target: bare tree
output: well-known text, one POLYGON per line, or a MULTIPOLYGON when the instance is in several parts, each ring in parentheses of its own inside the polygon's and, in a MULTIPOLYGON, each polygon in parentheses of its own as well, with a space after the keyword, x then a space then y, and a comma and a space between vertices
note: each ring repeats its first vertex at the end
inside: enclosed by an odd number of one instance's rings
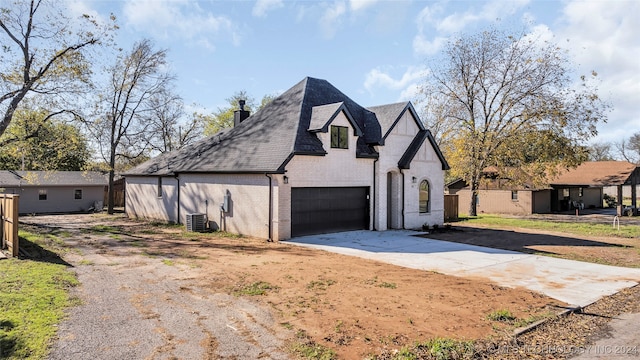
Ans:
POLYGON ((64 107, 71 107, 65 97, 82 93, 90 83, 91 69, 87 58, 89 49, 99 44, 101 39, 109 38, 109 32, 113 27, 99 25, 92 17, 85 15, 81 18, 81 23, 74 27, 74 21, 68 17, 62 2, 51 2, 44 0, 2 2, 0 9, 0 136, 6 131, 22 101, 31 96, 39 98, 39 103, 45 103, 45 108, 49 113, 47 119, 72 109, 64 107))
POLYGON ((614 160, 612 153, 612 147, 611 143, 607 142, 599 142, 593 144, 589 146, 588 150, 589 154, 589 161, 607 161, 614 160))
POLYGON ((581 87, 574 87, 566 54, 556 45, 540 41, 524 34, 512 35, 494 29, 453 40, 447 46, 444 60, 439 58, 424 86, 424 96, 438 98, 438 104, 444 104, 441 120, 446 119, 449 137, 442 144, 454 174, 470 184, 472 194, 468 213, 475 217, 477 196, 484 169, 490 165, 503 169, 516 167, 528 169, 532 180, 542 181, 546 170, 556 165, 575 166, 586 158, 583 143, 596 134, 596 124, 604 119, 608 106, 600 101, 593 86, 586 77, 581 77, 581 87), (546 151, 545 156, 534 156, 539 151, 546 151), (545 150, 547 144, 552 145, 553 152, 545 150))
POLYGON ((640 165, 640 131, 630 136, 628 140, 624 139, 619 142, 615 143, 616 150, 622 158, 629 162, 634 163, 640 165))
POLYGON ((178 96, 167 90, 157 94, 150 101, 150 110, 145 116, 150 126, 150 130, 152 137, 150 140, 150 150, 162 153, 179 149, 193 142, 202 136, 203 126, 203 121, 198 115, 194 114, 187 120, 185 116, 183 100, 178 96))
POLYGON ((151 42, 145 39, 134 44, 130 52, 118 58, 113 66, 108 69, 109 78, 102 95, 99 105, 100 113, 104 115, 96 119, 90 124, 90 130, 97 140, 102 156, 109 165, 108 213, 113 214, 113 202, 114 198, 113 185, 116 163, 119 157, 131 161, 144 154, 148 149, 151 136, 149 130, 153 124, 146 121, 154 110, 154 103, 152 99, 166 91, 173 80, 173 76, 166 71, 166 50, 154 50, 151 42))

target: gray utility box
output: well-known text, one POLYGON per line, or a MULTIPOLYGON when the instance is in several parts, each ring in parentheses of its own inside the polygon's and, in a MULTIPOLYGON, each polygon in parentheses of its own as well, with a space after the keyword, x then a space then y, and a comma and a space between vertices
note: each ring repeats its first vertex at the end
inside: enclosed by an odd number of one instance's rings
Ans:
POLYGON ((191 214, 186 214, 186 230, 193 232, 201 232, 205 231, 205 225, 206 223, 205 214, 199 213, 195 213, 191 214))

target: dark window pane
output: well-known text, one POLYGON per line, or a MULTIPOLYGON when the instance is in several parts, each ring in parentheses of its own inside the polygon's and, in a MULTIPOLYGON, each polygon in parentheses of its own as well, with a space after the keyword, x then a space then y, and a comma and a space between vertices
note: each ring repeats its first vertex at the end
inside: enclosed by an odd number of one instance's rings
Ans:
POLYGON ((334 148, 348 149, 348 128, 339 126, 331 126, 331 147, 334 148))
POLYGON ((419 191, 419 212, 421 213, 425 213, 429 212, 429 191, 430 193, 429 185, 428 181, 424 180, 420 182, 419 191))

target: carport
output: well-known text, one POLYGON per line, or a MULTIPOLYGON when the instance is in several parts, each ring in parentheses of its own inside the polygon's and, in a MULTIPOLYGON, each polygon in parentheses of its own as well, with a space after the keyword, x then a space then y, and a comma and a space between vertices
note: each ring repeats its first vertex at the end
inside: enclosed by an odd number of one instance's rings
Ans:
POLYGON ((551 205, 553 211, 564 211, 578 208, 601 207, 603 203, 603 187, 613 186, 617 187, 617 216, 623 216, 623 186, 631 186, 631 205, 636 213, 638 208, 636 202, 636 185, 640 183, 640 167, 626 161, 598 161, 583 163, 576 168, 561 173, 550 182, 552 193, 551 205))

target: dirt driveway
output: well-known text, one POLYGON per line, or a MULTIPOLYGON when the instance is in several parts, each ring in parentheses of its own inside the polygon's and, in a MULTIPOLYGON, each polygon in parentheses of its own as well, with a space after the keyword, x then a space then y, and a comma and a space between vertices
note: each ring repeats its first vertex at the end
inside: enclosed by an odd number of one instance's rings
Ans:
POLYGON ((51 246, 56 247, 78 275, 82 285, 74 291, 83 304, 70 310, 68 319, 61 324, 51 355, 51 359, 171 359, 295 358, 293 351, 331 349, 342 359, 359 359, 436 337, 471 340, 500 336, 512 330, 514 325, 486 319, 488 315, 500 310, 508 310, 520 323, 525 324, 557 312, 562 303, 528 290, 504 288, 488 282, 455 277, 279 243, 268 243, 259 239, 218 234, 185 233, 182 228, 133 221, 120 216, 88 215, 21 217, 23 230, 48 233, 51 246))
POLYGON ((247 299, 230 295, 223 291, 211 291, 194 284, 197 278, 207 276, 199 273, 198 265, 188 262, 188 256, 178 263, 171 253, 165 257, 155 256, 146 244, 151 238, 137 236, 135 231, 127 233, 127 227, 135 224, 121 219, 113 220, 102 216, 82 215, 62 215, 21 218, 22 223, 37 225, 37 229, 21 223, 22 229, 47 232, 56 240, 65 261, 72 264, 82 285, 73 292, 83 304, 70 310, 69 318, 59 326, 57 339, 50 354, 49 359, 179 359, 260 358, 285 359, 290 358, 284 349, 284 340, 292 336, 287 330, 276 326, 270 311, 247 299))

